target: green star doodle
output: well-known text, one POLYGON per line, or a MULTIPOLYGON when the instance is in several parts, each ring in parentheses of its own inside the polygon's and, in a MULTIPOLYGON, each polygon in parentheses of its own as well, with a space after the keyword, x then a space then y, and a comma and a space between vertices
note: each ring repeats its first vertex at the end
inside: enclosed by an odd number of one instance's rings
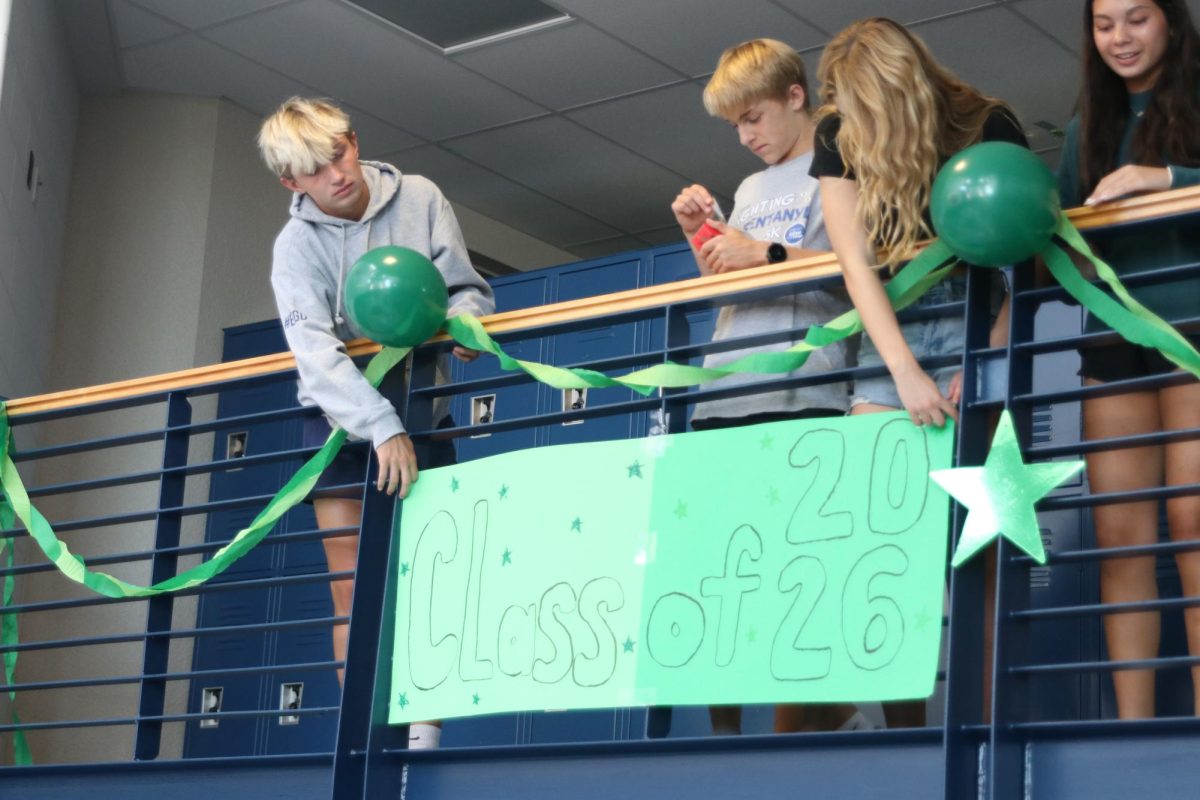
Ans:
POLYGON ((688 505, 681 500, 679 500, 673 513, 681 520, 688 516, 688 505))
POLYGON ((757 638, 757 631, 753 626, 749 626, 746 634, 746 638, 748 643, 752 643, 756 642, 757 638))
POLYGON ((408 574, 410 570, 410 565, 406 562, 402 562, 400 568, 400 576, 404 577, 408 574))
POLYGON ((571 525, 570 530, 577 532, 582 533, 582 529, 581 526, 582 524, 580 516, 573 519, 571 525))
POLYGON ((452 492, 457 492, 460 486, 460 483, 456 477, 452 477, 451 481, 450 486, 452 492))
POLYGON ((643 478, 640 462, 636 461, 633 464, 627 467, 628 474, 627 477, 631 478, 635 477, 639 478, 643 478))
POLYGON ((622 645, 624 653, 632 653, 634 650, 635 641, 628 637, 622 645))
POLYGON ((765 450, 770 449, 773 445, 774 439, 769 433, 765 433, 760 441, 760 448, 765 450))
POLYGON ((498 493, 500 501, 506 499, 508 495, 509 489, 507 485, 502 484, 501 488, 500 488, 498 493))
POLYGON ((402 710, 411 702, 407 699, 406 692, 400 692, 397 702, 402 710))
POLYGON ((472 697, 472 704, 475 706, 481 705, 480 704, 481 699, 479 693, 474 693, 472 697))
POLYGON ((922 633, 933 621, 933 617, 928 608, 922 608, 915 617, 914 629, 922 633))
POLYGON ((1084 467, 1084 461, 1026 464, 1022 458, 1010 415, 1007 409, 1002 415, 984 466, 932 471, 929 475, 961 504, 969 509, 952 562, 953 567, 959 567, 1000 534, 1041 564, 1045 564, 1046 557, 1034 506, 1041 498, 1084 467))
POLYGON ((770 487, 767 493, 767 498, 770 505, 775 505, 781 502, 780 491, 775 487, 770 487))
POLYGON ((502 555, 502 566, 512 564, 511 555, 511 550, 506 547, 502 555))

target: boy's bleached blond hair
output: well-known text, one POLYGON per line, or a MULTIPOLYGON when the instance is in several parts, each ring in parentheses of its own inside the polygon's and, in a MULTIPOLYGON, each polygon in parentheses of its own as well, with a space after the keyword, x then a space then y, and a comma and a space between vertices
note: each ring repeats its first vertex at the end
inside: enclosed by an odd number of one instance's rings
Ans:
POLYGON ((792 85, 798 85, 805 91, 804 111, 810 110, 809 95, 805 66, 796 50, 783 42, 772 39, 755 39, 730 47, 721 55, 716 69, 703 94, 704 106, 710 115, 732 121, 750 104, 765 99, 782 100, 786 98, 792 85))
POLYGON ((263 124, 258 135, 259 150, 267 166, 279 177, 290 178, 297 174, 310 174, 333 160, 336 139, 351 132, 350 120, 346 112, 329 100, 294 96, 285 101, 263 124))

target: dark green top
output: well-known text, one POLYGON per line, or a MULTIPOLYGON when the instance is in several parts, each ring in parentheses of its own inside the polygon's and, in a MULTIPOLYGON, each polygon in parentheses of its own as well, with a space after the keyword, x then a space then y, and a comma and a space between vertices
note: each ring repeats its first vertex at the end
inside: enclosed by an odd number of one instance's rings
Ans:
MULTIPOLYGON (((1098 254, 1119 273, 1129 274, 1162 267, 1200 262, 1200 227, 1188 221, 1176 219, 1136 226, 1119 231, 1099 232, 1087 236, 1098 254)), ((1138 300, 1169 321, 1200 315, 1200 278, 1151 286, 1131 287, 1130 291, 1138 300)), ((1094 187, 1080 188, 1080 120, 1077 115, 1068 125, 1057 176, 1064 209, 1080 205, 1094 187)), ((1151 98, 1151 91, 1130 95, 1130 118, 1120 144, 1117 163, 1122 166, 1131 163, 1130 150, 1136 129, 1151 98)), ((1200 168, 1170 164, 1172 178, 1171 189, 1200 184, 1200 168)), ((1104 324, 1090 315, 1086 329, 1090 332, 1105 329, 1104 324)))

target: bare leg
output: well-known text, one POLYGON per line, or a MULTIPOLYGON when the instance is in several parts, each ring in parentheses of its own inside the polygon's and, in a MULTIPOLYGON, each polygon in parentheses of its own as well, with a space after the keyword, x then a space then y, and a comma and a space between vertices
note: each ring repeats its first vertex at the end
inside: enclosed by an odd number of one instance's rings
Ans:
POLYGON ((741 733, 742 715, 742 709, 740 705, 730 706, 709 706, 709 712, 714 735, 736 735, 741 733))
MULTIPOLYGON (((319 530, 359 527, 361 521, 362 503, 358 500, 342 498, 315 499, 313 505, 319 530)), ((357 565, 358 535, 323 538, 329 573, 354 571, 357 565)), ((334 616, 341 617, 350 615, 354 584, 350 578, 330 582, 334 616)), ((348 625, 335 625, 332 631, 334 660, 344 661, 347 653, 348 625)), ((338 668, 339 684, 344 681, 344 669, 338 668)))
MULTIPOLYGON (((1182 386, 1167 388, 1158 392, 1164 429, 1183 429, 1200 427, 1200 384, 1193 383, 1182 386)), ((1192 440, 1165 445, 1165 472, 1167 485, 1200 484, 1200 441, 1192 440)), ((1187 496, 1168 500, 1166 506, 1171 539, 1175 541, 1188 541, 1200 539, 1200 496, 1187 496)), ((1176 561, 1181 579, 1183 594, 1188 597, 1200 596, 1200 550, 1176 554, 1176 561)), ((1200 655, 1200 606, 1185 609, 1184 615, 1189 655, 1200 655)), ((1194 713, 1200 716, 1200 665, 1194 665, 1191 670, 1194 690, 1194 713)))
POLYGON ((822 731, 836 731, 857 712, 855 704, 827 704, 780 704, 775 707, 775 733, 783 733, 822 731))
MULTIPOLYGON (((1163 449, 1155 446, 1097 452, 1087 455, 1088 477, 1093 494, 1157 487, 1163 481, 1163 449)), ((1152 432, 1160 428, 1159 400, 1155 392, 1136 392, 1123 395, 1090 399, 1083 403, 1085 435, 1088 440, 1152 432)), ((1102 548, 1150 544, 1157 540, 1158 514, 1156 501, 1094 506, 1093 515, 1097 545, 1102 548)), ((1103 619, 1109 655, 1113 660, 1152 658, 1158 654, 1161 616, 1155 611, 1104 615, 1103 619)), ((1153 556, 1143 556, 1100 561, 1100 590, 1102 603, 1117 603, 1150 600, 1158 597, 1153 556)), ((1155 672, 1149 669, 1115 671, 1113 676, 1118 712, 1121 719, 1153 717, 1155 672)), ((1088 378, 1087 385, 1100 383, 1088 378)))

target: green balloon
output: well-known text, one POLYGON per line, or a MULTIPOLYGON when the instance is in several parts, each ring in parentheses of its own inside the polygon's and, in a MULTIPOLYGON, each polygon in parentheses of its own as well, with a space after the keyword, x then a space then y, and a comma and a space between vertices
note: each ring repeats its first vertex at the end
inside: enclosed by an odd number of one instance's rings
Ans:
POLYGON ((1052 238, 1061 210, 1055 178, 1040 158, 1026 148, 1007 142, 986 142, 969 147, 951 158, 940 171, 932 185, 931 208, 934 228, 941 240, 962 260, 980 266, 999 267, 1026 260, 1046 247, 1052 238))
POLYGON ((383 246, 369 251, 356 261, 349 271, 344 289, 345 308, 350 320, 363 335, 383 345, 395 347, 417 346, 432 337, 445 322, 448 308, 448 291, 442 275, 431 261, 419 252, 401 246, 383 246))

